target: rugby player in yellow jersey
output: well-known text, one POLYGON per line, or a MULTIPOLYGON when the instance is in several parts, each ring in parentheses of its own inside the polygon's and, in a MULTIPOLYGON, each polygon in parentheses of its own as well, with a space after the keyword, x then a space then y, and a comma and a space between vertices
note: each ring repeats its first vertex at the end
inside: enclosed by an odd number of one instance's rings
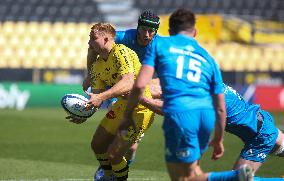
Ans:
MULTIPOLYGON (((91 145, 94 152, 101 166, 104 170, 106 179, 110 179, 111 173, 115 176, 117 180, 127 180, 128 174, 128 167, 127 162, 124 156, 129 149, 152 123, 155 114, 147 108, 141 105, 138 105, 133 113, 133 119, 136 123, 129 128, 129 130, 140 130, 131 135, 132 143, 126 142, 120 138, 115 138, 116 133, 128 100, 123 96, 130 92, 140 69, 141 65, 135 52, 124 45, 114 43, 115 33, 113 26, 107 23, 97 23, 91 28, 89 45, 98 55, 91 67, 90 76, 93 93, 89 93, 90 99, 88 104, 94 107, 100 107, 103 101, 115 97, 119 100, 113 105, 111 109, 101 121, 93 137, 91 145), (107 85, 111 89, 104 90, 107 85)), ((151 94, 148 86, 144 93, 145 97, 151 98, 151 94)))
MULTIPOLYGON (((151 46, 152 42, 160 38, 160 37, 157 33, 159 27, 160 21, 159 16, 155 13, 149 10, 145 10, 139 16, 138 21, 138 25, 136 29, 129 29, 125 31, 116 31, 115 43, 123 44, 135 51, 138 56, 140 61, 142 61, 146 51, 147 47, 151 46)), ((97 55, 96 51, 92 48, 89 47, 88 50, 87 61, 87 65, 88 75, 84 81, 82 87, 85 92, 90 85, 90 71, 92 64, 95 60, 97 55)), ((151 93, 154 98, 160 98, 161 90, 158 78, 154 78, 149 84, 151 93)), ((137 144, 133 144, 131 148, 127 152, 125 156, 129 165, 134 161, 136 151, 138 147, 138 142, 137 144)), ((100 167, 95 174, 95 179, 99 179, 103 175, 103 171, 100 167)), ((116 100, 115 98, 107 101, 112 103, 116 100)), ((112 104, 109 104, 108 108, 110 108, 112 104)))

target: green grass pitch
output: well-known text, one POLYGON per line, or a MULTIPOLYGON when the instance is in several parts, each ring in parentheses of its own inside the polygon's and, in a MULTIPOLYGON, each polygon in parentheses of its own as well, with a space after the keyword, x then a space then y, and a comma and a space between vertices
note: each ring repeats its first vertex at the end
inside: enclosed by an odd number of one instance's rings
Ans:
MULTIPOLYGON (((42 180, 46 181, 51 180, 92 180, 94 172, 97 168, 98 164, 90 148, 90 142, 99 120, 104 116, 105 111, 99 111, 90 119, 86 122, 80 125, 73 124, 64 119, 66 113, 60 108, 30 108, 23 111, 5 110, 0 110, 0 180, 42 180)), ((146 134, 143 140, 140 144, 135 161, 130 169, 129 180, 155 180, 160 181, 165 180, 169 180, 164 163, 163 152, 164 141, 161 129, 162 117, 158 116, 150 129, 146 134)), ((205 171, 213 171, 230 170, 242 146, 241 140, 231 135, 225 134, 225 155, 218 161, 214 161, 210 160, 210 156, 212 150, 209 149, 202 159, 201 164, 205 171)), ((270 156, 267 161, 261 168, 257 174, 258 176, 273 177, 279 177, 284 174, 283 159, 274 156, 270 156)), ((283 130, 284 120, 284 113, 275 113, 273 114, 278 126, 283 130)))

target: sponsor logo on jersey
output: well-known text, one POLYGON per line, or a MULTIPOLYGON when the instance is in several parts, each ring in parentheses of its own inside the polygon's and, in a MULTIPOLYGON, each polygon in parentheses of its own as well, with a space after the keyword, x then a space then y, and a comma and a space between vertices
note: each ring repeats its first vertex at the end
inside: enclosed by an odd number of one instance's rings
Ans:
POLYGON ((267 155, 263 153, 260 153, 256 155, 258 156, 256 157, 260 158, 265 159, 267 155))
POLYGON ((248 155, 252 155, 253 154, 253 150, 251 149, 250 149, 245 153, 248 155))
POLYGON ((108 119, 112 119, 116 118, 116 116, 113 110, 109 111, 106 115, 106 116, 108 119))

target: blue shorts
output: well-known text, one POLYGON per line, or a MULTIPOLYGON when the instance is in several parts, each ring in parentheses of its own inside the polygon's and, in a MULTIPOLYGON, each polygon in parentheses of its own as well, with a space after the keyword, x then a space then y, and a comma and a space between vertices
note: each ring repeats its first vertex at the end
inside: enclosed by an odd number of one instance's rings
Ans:
POLYGON ((207 150, 210 136, 215 124, 215 111, 211 109, 207 109, 203 110, 197 109, 199 110, 191 110, 187 112, 169 114, 165 114, 164 119, 163 127, 165 138, 165 158, 167 162, 176 162, 191 163, 195 161, 200 159, 201 155, 207 150))
POLYGON ((262 125, 256 136, 252 139, 246 142, 245 141, 245 145, 240 154, 240 157, 246 160, 254 161, 255 162, 259 162, 263 163, 265 160, 268 154, 270 153, 274 146, 276 142, 276 140, 278 136, 278 130, 274 123, 274 119, 273 118, 268 112, 261 110, 259 112, 262 116, 263 120, 262 121, 262 125))

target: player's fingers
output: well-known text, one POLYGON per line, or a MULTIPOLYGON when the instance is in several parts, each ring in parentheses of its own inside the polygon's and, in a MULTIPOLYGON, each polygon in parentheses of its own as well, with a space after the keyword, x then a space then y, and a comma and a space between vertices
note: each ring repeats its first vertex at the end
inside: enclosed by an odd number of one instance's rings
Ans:
POLYGON ((223 153, 216 153, 214 154, 213 154, 212 158, 213 160, 217 160, 223 156, 223 153))
POLYGON ((66 116, 65 119, 72 119, 72 116, 70 115, 68 116, 66 116))
POLYGON ((216 160, 222 157, 224 153, 224 151, 223 147, 214 147, 214 150, 212 155, 212 159, 215 160, 216 160))
POLYGON ((89 110, 92 109, 93 105, 90 103, 88 102, 84 104, 84 106, 85 110, 89 110))

